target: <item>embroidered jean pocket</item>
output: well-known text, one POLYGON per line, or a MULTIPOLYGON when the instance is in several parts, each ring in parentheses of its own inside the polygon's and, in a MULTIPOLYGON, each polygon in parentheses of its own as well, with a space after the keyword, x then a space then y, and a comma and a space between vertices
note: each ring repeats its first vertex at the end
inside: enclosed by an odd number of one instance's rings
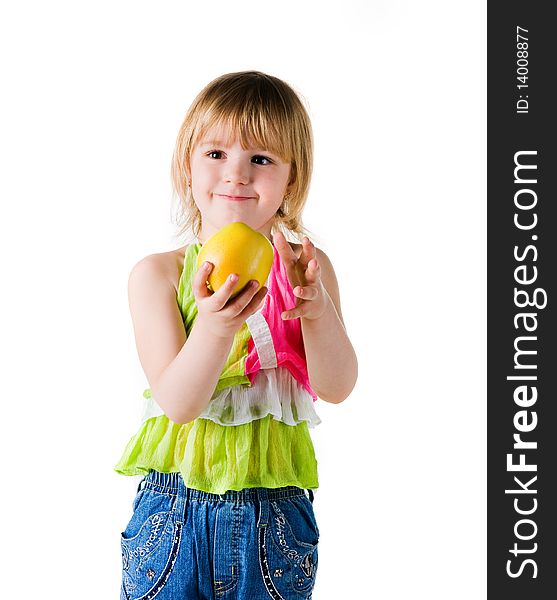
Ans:
POLYGON ((172 570, 177 554, 180 542, 182 525, 174 511, 175 495, 163 494, 144 488, 137 495, 132 516, 125 530, 121 534, 122 569, 123 587, 128 600, 132 600, 147 594, 155 594, 164 586, 172 570))
POLYGON ((298 497, 279 501, 270 501, 269 524, 260 535, 260 562, 267 590, 273 599, 292 598, 292 592, 298 593, 301 598, 309 598, 314 587, 318 561, 318 548, 319 533, 310 501, 305 497, 298 497))

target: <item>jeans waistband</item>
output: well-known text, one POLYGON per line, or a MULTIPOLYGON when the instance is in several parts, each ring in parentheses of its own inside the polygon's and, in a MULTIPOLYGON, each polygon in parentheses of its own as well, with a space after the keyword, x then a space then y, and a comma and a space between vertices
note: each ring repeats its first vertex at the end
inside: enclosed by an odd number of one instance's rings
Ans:
MULTIPOLYGON (((222 494, 218 494, 187 487, 184 483, 182 476, 179 472, 171 473, 163 473, 153 470, 143 478, 139 485, 138 490, 146 487, 162 493, 178 494, 180 488, 185 488, 187 500, 194 500, 207 501, 254 502, 261 498, 261 490, 265 490, 266 497, 270 500, 290 498, 306 495, 304 489, 293 486, 289 486, 278 488, 245 488, 241 490, 229 490, 222 494)), ((313 494, 312 490, 308 490, 309 498, 313 503, 313 494)))

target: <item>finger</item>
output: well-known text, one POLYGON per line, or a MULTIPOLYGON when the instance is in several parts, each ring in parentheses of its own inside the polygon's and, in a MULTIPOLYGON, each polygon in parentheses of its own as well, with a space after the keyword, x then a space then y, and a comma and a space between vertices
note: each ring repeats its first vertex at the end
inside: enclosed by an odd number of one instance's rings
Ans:
POLYGON ((277 232, 273 237, 273 241, 278 252, 280 258, 286 269, 289 281, 292 286, 296 285, 298 281, 296 270, 296 265, 298 261, 297 257, 284 236, 281 232, 277 232))
POLYGON ((321 269, 317 259, 313 258, 308 262, 307 268, 305 272, 305 278, 308 284, 316 285, 320 282, 321 276, 321 269))
POLYGON ((239 277, 237 274, 231 273, 226 279, 223 285, 213 294, 211 299, 212 305, 213 310, 218 311, 222 309, 226 305, 238 282, 239 277))
POLYGON ((244 311, 248 316, 256 312, 263 307, 263 304, 266 297, 267 291, 267 287, 262 287, 253 297, 247 305, 244 310, 244 311))
POLYGON ((303 317, 306 311, 303 304, 295 308, 282 312, 281 317, 284 320, 289 320, 297 318, 303 317))
POLYGON ((311 259, 316 259, 316 249, 314 245, 307 236, 304 236, 302 243, 302 250, 299 261, 303 268, 306 270, 311 259))
POLYGON ((316 287, 307 285, 305 286, 296 286, 293 291, 294 295, 305 300, 314 300, 318 295, 318 291, 316 287))
POLYGON ((232 316, 236 316, 242 313, 255 297, 257 305, 261 301, 263 288, 259 289, 259 282, 251 279, 240 294, 230 301, 227 307, 229 310, 232 316))
POLYGON ((293 266, 297 262, 297 258, 295 252, 294 252, 284 236, 281 232, 277 232, 273 237, 273 241, 276 248, 283 263, 288 267, 289 265, 293 266))
POLYGON ((211 296, 214 294, 207 288, 207 280, 214 266, 211 262, 205 261, 196 272, 192 282, 192 290, 196 299, 203 299, 211 296))

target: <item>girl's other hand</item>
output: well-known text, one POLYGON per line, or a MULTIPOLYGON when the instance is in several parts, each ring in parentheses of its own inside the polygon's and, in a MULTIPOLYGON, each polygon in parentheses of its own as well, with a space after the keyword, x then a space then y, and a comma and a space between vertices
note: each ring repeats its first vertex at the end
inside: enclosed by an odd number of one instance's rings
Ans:
POLYGON ((206 261, 198 270, 193 278, 192 287, 198 311, 197 320, 212 333, 217 337, 228 338, 233 337, 245 321, 260 308, 267 292, 266 286, 258 290, 259 283, 253 280, 248 283, 244 289, 232 299, 229 299, 238 281, 238 276, 234 274, 229 275, 224 285, 216 292, 211 292, 207 287, 206 282, 214 266, 212 263, 206 261))
POLYGON ((295 253, 281 231, 276 233, 272 238, 281 260, 286 268, 288 278, 296 300, 296 305, 290 309, 283 312, 281 316, 283 320, 292 319, 303 317, 309 320, 318 319, 325 311, 330 299, 321 279, 321 269, 317 259, 316 248, 306 235, 303 239, 302 249, 299 259, 295 253))

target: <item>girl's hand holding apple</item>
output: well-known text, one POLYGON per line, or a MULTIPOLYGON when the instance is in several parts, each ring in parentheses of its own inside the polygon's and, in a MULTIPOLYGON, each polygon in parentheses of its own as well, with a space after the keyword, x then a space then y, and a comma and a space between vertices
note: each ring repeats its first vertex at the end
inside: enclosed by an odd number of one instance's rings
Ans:
POLYGON ((241 292, 231 299, 232 294, 238 282, 238 277, 235 273, 228 276, 224 284, 214 293, 209 290, 206 283, 214 266, 212 263, 205 261, 197 271, 192 282, 192 288, 198 310, 197 321, 201 323, 215 336, 228 339, 233 337, 247 319, 258 310, 267 292, 266 286, 259 289, 259 282, 254 280, 250 281, 241 292))

